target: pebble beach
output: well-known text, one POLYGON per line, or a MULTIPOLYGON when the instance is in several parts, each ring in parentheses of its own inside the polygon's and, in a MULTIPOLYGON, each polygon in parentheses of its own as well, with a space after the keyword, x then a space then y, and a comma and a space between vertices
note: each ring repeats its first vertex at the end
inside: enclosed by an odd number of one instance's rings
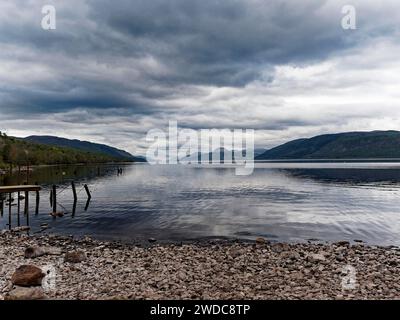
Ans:
POLYGON ((94 240, 86 237, 82 239, 49 235, 31 236, 15 232, 3 231, 0 236, 0 300, 41 299, 95 300, 104 299, 236 299, 400 299, 400 248, 369 246, 360 243, 349 243, 344 241, 335 243, 273 243, 261 238, 253 243, 234 241, 207 241, 185 244, 166 244, 150 243, 146 246, 94 240))

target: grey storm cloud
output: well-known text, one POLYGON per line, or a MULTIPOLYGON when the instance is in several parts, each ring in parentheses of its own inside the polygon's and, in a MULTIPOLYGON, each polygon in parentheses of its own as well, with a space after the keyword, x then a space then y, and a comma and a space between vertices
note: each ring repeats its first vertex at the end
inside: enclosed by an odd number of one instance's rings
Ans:
MULTIPOLYGON (((50 1, 18 0, 0 4, 0 119, 7 119, 3 125, 12 132, 23 134, 23 130, 17 128, 18 118, 25 117, 30 123, 29 133, 44 127, 39 119, 51 119, 59 123, 60 133, 77 132, 84 137, 95 137, 104 132, 116 141, 124 141, 124 147, 130 143, 129 134, 136 139, 153 126, 162 126, 171 118, 179 120, 184 127, 198 128, 225 127, 237 128, 243 126, 260 130, 261 144, 273 144, 294 134, 307 134, 318 133, 322 130, 338 130, 357 117, 347 109, 341 117, 343 101, 338 101, 331 111, 325 110, 319 115, 314 112, 335 100, 321 101, 322 97, 337 97, 339 90, 344 88, 357 90, 364 83, 366 91, 370 89, 365 81, 365 70, 381 59, 393 59, 389 52, 398 52, 400 6, 397 1, 389 0, 378 6, 374 0, 352 0, 357 9, 357 30, 351 32, 341 29, 342 7, 347 1, 319 0, 292 1, 288 0, 231 0, 227 1, 209 0, 122 0, 50 1), (40 28, 41 9, 44 4, 53 4, 57 11, 57 30, 45 31, 40 28), (285 131, 280 137, 271 139, 267 131, 285 131), (91 130, 82 132, 83 124, 91 124, 91 130), (291 128, 301 128, 291 134, 291 128), (373 47, 380 44, 379 52, 373 47)), ((373 117, 376 110, 372 105, 363 105, 364 111, 358 122, 369 128, 363 121, 373 117)), ((383 108, 393 108, 393 101, 386 99, 383 108)), ((354 110, 361 107, 361 102, 353 101, 354 110)), ((380 71, 374 71, 370 75, 378 76, 380 71)))

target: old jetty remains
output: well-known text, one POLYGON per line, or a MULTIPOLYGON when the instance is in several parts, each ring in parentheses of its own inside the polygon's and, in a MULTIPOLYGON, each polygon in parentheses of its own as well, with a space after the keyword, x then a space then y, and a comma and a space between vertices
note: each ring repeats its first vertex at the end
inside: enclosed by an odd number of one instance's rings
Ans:
POLYGON ((20 200, 24 198, 24 214, 26 218, 27 225, 29 225, 29 192, 36 192, 36 208, 35 212, 37 215, 39 210, 40 194, 41 187, 37 185, 18 185, 14 186, 0 186, 0 212, 3 216, 4 208, 4 202, 8 203, 9 211, 9 226, 11 229, 11 214, 12 202, 15 200, 11 197, 14 193, 18 194, 17 198, 18 216, 18 227, 20 224, 20 215, 19 217, 20 209, 20 200), (24 196, 20 195, 24 192, 24 196), (8 199, 6 198, 8 193, 8 199), (3 196, 6 195, 6 197, 3 196))
MULTIPOLYGON (((6 208, 8 205, 9 221, 8 225, 11 230, 12 216, 12 207, 17 206, 17 223, 19 228, 21 224, 20 214, 21 210, 21 200, 24 200, 24 216, 26 216, 26 226, 29 226, 29 192, 36 192, 36 198, 35 215, 39 214, 40 195, 39 193, 42 189, 42 187, 38 185, 17 185, 13 186, 0 186, 0 214, 2 217, 6 208), (17 199, 14 199, 14 194, 17 193, 17 199)), ((57 211, 57 204, 65 209, 61 204, 57 202, 57 195, 62 192, 68 189, 68 187, 64 187, 61 191, 57 192, 57 186, 53 185, 50 189, 50 204, 52 208, 52 212, 49 214, 55 217, 60 217, 64 215, 64 212, 57 211)), ((81 190, 77 192, 74 180, 71 184, 74 202, 72 212, 73 217, 75 214, 79 192, 85 190, 87 195, 87 202, 84 210, 87 212, 92 196, 88 186, 84 184, 81 190)))

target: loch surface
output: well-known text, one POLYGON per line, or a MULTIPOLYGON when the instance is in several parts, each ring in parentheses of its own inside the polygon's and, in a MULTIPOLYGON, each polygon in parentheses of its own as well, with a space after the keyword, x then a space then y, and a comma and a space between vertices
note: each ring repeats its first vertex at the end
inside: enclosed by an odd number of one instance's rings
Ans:
MULTIPOLYGON (((100 239, 130 241, 154 238, 160 241, 181 241, 214 237, 236 238, 250 240, 261 237, 276 241, 306 241, 310 239, 325 241, 350 240, 361 240, 370 244, 389 245, 400 245, 400 164, 395 162, 376 163, 257 163, 253 175, 236 177, 234 168, 217 167, 200 167, 176 165, 154 166, 143 164, 125 164, 121 175, 117 175, 117 165, 89 166, 60 166, 36 168, 29 176, 29 183, 38 183, 44 188, 41 192, 39 213, 35 216, 35 194, 31 193, 29 221, 32 233, 44 232, 80 236, 88 235, 100 239), (52 184, 57 184, 58 211, 65 212, 64 216, 55 218, 49 215, 51 211, 49 195, 52 184), (71 186, 72 179, 77 184, 78 200, 75 211, 71 186), (93 196, 89 204, 86 200, 86 194, 82 187, 86 182, 93 196), (43 231, 41 224, 49 227, 43 231)), ((0 178, 0 185, 22 184, 26 177, 25 173, 15 174, 11 177, 0 178)), ((0 229, 8 229, 9 209, 5 202, 3 215, 0 219, 0 229)), ((12 228, 17 225, 16 193, 12 208, 12 228)), ((27 223, 23 213, 24 203, 22 199, 21 204, 20 225, 27 223)))

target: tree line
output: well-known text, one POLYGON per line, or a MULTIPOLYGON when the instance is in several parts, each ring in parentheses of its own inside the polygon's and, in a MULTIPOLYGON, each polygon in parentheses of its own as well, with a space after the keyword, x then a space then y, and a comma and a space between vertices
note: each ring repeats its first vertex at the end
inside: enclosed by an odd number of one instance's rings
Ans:
POLYGON ((0 131, 0 168, 4 168, 16 166, 48 165, 61 164, 75 164, 82 163, 84 164, 93 163, 117 162, 122 160, 110 156, 98 153, 89 152, 63 147, 50 146, 29 142, 14 137, 10 137, 0 131))

